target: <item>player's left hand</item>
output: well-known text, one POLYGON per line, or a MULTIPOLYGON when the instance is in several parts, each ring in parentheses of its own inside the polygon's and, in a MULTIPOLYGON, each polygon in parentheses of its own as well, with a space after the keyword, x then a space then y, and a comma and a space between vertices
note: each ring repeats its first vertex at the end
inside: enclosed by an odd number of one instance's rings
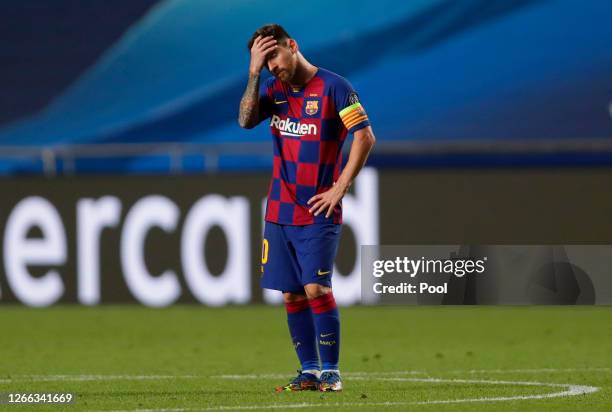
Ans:
POLYGON ((325 217, 329 218, 333 212, 334 209, 342 199, 348 188, 345 188, 341 185, 334 183, 333 187, 325 192, 316 195, 308 200, 307 204, 312 206, 308 211, 315 216, 319 215, 321 212, 326 211, 325 217))

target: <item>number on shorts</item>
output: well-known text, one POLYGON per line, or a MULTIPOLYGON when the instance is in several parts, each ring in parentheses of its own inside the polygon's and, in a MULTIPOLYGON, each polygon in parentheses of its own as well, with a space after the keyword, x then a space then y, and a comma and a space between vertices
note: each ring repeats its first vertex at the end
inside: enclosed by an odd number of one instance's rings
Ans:
POLYGON ((262 244, 262 256, 261 260, 262 264, 266 264, 268 259, 268 253, 269 247, 268 240, 264 238, 262 244))

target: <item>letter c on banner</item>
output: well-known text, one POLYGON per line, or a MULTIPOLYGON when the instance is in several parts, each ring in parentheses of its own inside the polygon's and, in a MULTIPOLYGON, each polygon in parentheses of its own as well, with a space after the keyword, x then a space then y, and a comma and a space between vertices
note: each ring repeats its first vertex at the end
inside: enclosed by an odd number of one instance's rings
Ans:
POLYGON ((185 279, 193 295, 201 302, 209 305, 216 306, 232 303, 248 303, 250 299, 251 280, 249 241, 250 237, 249 216, 249 204, 247 199, 242 197, 233 197, 229 199, 219 195, 207 195, 196 202, 189 212, 185 220, 181 241, 181 258, 185 279), (227 263, 223 272, 217 276, 213 276, 208 268, 204 258, 205 241, 207 232, 215 225, 219 226, 225 234, 228 246, 227 263))

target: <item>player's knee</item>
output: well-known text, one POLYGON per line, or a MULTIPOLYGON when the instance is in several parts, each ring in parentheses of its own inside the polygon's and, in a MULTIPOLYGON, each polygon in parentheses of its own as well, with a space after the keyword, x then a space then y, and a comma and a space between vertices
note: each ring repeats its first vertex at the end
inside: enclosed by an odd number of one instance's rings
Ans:
POLYGON ((309 299, 313 299, 329 293, 333 290, 330 287, 314 283, 310 284, 308 284, 304 286, 305 291, 308 298, 309 299))
POLYGON ((290 303, 297 302, 302 300, 306 300, 307 298, 305 294, 294 293, 290 292, 283 292, 283 297, 284 303, 290 303))

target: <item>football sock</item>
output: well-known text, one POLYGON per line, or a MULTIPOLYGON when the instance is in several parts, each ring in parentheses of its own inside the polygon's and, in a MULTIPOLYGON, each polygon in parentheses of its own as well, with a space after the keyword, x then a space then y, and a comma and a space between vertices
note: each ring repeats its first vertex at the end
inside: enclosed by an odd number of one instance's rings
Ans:
POLYGON ((333 294, 329 293, 309 300, 315 327, 317 343, 322 366, 322 370, 338 370, 340 337, 340 329, 339 314, 333 294))
POLYGON ((302 370, 302 373, 306 373, 314 375, 318 378, 320 378, 321 372, 320 370, 310 369, 312 370, 302 370))
POLYGON ((312 315, 308 300, 304 299, 299 301, 285 303, 289 329, 295 350, 299 359, 303 371, 320 370, 315 331, 312 315))

